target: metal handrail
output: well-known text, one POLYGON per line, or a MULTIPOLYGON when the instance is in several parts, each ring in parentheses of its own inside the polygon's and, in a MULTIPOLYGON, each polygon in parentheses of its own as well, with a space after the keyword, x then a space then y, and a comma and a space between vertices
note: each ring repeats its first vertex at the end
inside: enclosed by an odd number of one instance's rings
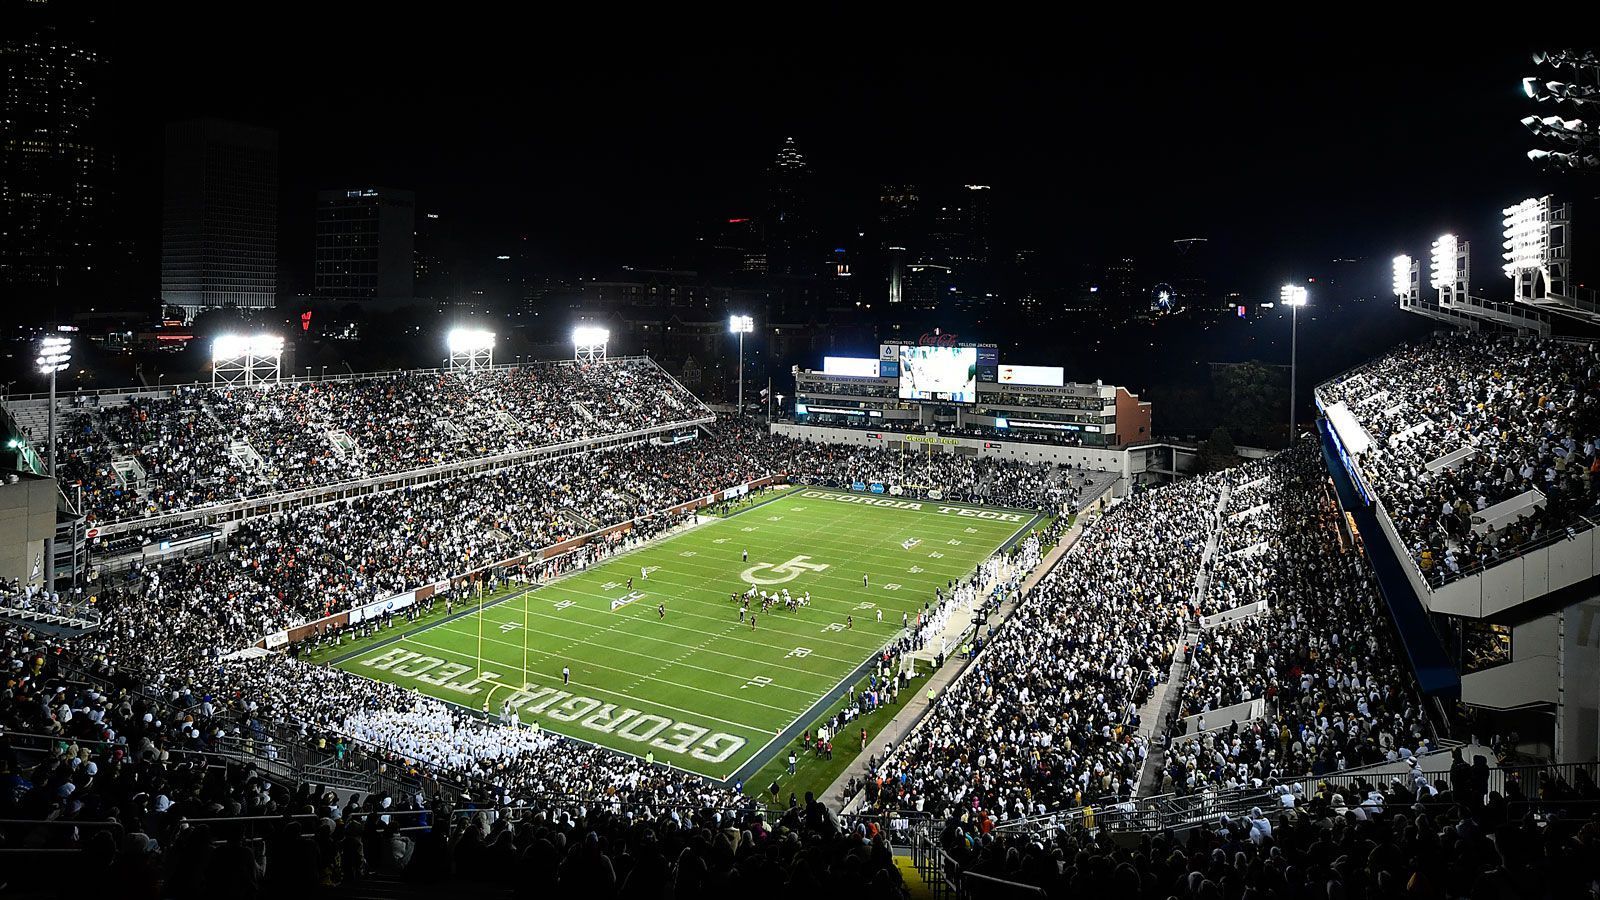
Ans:
MULTIPOLYGON (((130 385, 119 387, 57 391, 58 402, 76 396, 100 396, 164 394, 183 387, 202 388, 226 388, 238 385, 214 385, 209 381, 164 383, 152 386, 130 385)), ((291 375, 277 379, 271 384, 354 381, 400 374, 452 374, 455 370, 439 367, 409 369, 401 368, 311 376, 291 375)), ((490 366, 477 366, 477 370, 507 370, 537 366, 551 366, 575 363, 583 365, 574 359, 557 359, 535 360, 519 363, 500 363, 490 366)), ((47 400, 51 394, 45 392, 12 394, 0 396, 0 401, 8 404, 16 401, 47 400)), ((621 362, 654 361, 651 357, 644 355, 610 356, 604 362, 621 362)))

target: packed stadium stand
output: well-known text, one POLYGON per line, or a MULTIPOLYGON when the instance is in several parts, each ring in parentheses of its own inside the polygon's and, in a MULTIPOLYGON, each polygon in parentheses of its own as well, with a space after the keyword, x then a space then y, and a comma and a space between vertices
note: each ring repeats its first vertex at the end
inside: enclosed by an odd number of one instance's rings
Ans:
POLYGON ((1590 343, 1520 337, 1465 334, 1441 335, 1419 345, 1397 349, 1318 388, 1324 407, 1341 406, 1363 431, 1372 448, 1361 457, 1361 468, 1373 492, 1382 499, 1407 549, 1430 583, 1437 585, 1501 563, 1574 528, 1591 528, 1600 488, 1595 477, 1600 468, 1596 447, 1600 432, 1600 355, 1590 343))
POLYGON ((82 489, 88 519, 105 524, 275 493, 486 458, 703 419, 707 409, 649 360, 621 360, 582 365, 571 361, 482 369, 468 373, 412 371, 346 378, 296 381, 257 387, 188 385, 152 395, 87 395, 65 417, 58 435, 62 482, 82 489))
MULTIPOLYGON (((647 361, 395 374, 258 388, 181 387, 83 408, 69 416, 63 482, 82 483, 85 510, 103 524, 182 513, 197 554, 149 554, 176 534, 141 525, 97 538, 98 578, 87 593, 0 586, 0 891, 57 897, 99 885, 133 896, 1083 896, 1117 892, 1131 897, 1583 896, 1594 891, 1600 808, 1591 765, 1516 769, 1491 760, 1429 697, 1365 542, 1374 536, 1353 527, 1324 442, 1154 488, 1071 465, 927 452, 907 478, 904 453, 790 438, 738 416, 717 416, 647 361), (651 541, 697 516, 696 503, 771 479, 858 493, 876 503, 918 497, 1038 512, 1055 518, 1011 552, 1033 575, 973 642, 902 741, 866 747, 867 774, 845 804, 811 796, 769 803, 759 791, 536 729, 300 658, 307 649, 399 627, 439 605, 465 600, 470 580, 554 577, 601 554, 651 541), (271 498, 439 466, 449 475, 282 503, 271 498), (444 588, 391 619, 338 619, 340 613, 427 585, 444 588), (43 617, 92 605, 92 627, 61 629, 43 617), (528 550, 584 541, 582 557, 532 558, 528 550), (258 510, 210 514, 243 498, 258 510)), ((1458 487, 1532 468, 1545 502, 1525 539, 1574 526, 1593 501, 1593 352, 1587 348, 1497 345, 1520 386, 1464 386, 1447 400, 1408 380, 1423 356, 1347 376, 1318 390, 1384 440, 1408 431, 1368 471, 1374 492, 1403 496, 1448 430, 1479 454, 1460 458, 1458 487)), ((1407 521, 1423 552, 1456 553, 1461 572, 1512 551, 1508 533, 1468 563, 1444 508, 1407 521)), ((1428 557, 1430 578, 1452 569, 1447 556, 1428 557)), ((935 629, 907 630, 898 651, 935 629)))

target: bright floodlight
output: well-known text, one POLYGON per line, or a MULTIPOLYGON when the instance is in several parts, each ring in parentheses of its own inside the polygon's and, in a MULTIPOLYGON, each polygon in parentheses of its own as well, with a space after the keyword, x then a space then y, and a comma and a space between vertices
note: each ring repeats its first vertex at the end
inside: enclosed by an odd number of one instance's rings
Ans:
POLYGON ((1411 272, 1413 261, 1409 255, 1401 254, 1393 258, 1393 293, 1397 296, 1407 296, 1410 290, 1411 282, 1411 272))
POLYGON ((252 355, 259 357, 276 357, 281 356, 284 343, 284 338, 280 335, 263 333, 252 336, 250 340, 250 351, 252 355))
POLYGON ((610 331, 605 327, 589 325, 581 325, 574 328, 572 337, 576 359, 581 362, 596 362, 606 358, 610 331))
POLYGON ((748 315, 731 315, 729 321, 729 329, 731 333, 750 333, 754 331, 753 318, 748 315))
POLYGON ((454 328, 449 332, 447 337, 449 349, 453 353, 470 353, 493 349, 495 343, 495 333, 485 329, 463 328, 454 328))
POLYGON ((66 337, 53 335, 44 337, 40 340, 36 363, 39 373, 46 375, 50 375, 68 368, 71 357, 71 340, 66 337))
POLYGON ((284 341, 281 335, 263 332, 251 335, 220 335, 212 341, 213 385, 254 384, 266 381, 278 382, 284 341))
POLYGON ((244 357, 248 351, 250 344, 249 336, 242 335, 222 335, 215 338, 212 343, 212 361, 244 357))
POLYGON ((579 326, 574 329, 572 337, 574 345, 578 347, 589 347, 606 344, 609 339, 609 330, 603 327, 593 326, 579 326))
POLYGON ((1297 307, 1306 305, 1308 297, 1308 290, 1303 286, 1287 284, 1280 289, 1280 302, 1287 306, 1297 307))
POLYGON ((280 356, 284 341, 281 335, 265 333, 252 335, 223 335, 213 339, 212 352, 213 361, 253 357, 267 358, 280 356))
POLYGON ((1521 271, 1541 268, 1545 263, 1549 201, 1548 196, 1526 199, 1503 210, 1504 240, 1502 245, 1505 262, 1503 270, 1507 277, 1516 278, 1521 271))
POLYGON ((1457 237, 1452 234, 1445 234, 1432 243, 1431 252, 1430 285, 1435 290, 1452 290, 1456 287, 1457 265, 1457 237))

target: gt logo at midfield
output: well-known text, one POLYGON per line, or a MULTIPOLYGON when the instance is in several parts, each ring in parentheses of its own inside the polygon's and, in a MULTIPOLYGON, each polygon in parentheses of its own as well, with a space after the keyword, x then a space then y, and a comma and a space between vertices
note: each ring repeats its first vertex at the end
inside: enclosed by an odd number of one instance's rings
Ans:
POLYGON ((828 564, 810 562, 810 556, 798 555, 788 561, 775 566, 768 563, 759 563, 744 570, 741 575, 742 579, 751 584, 768 586, 789 582, 808 571, 820 572, 830 568, 828 564), (755 574, 764 570, 770 570, 769 575, 781 575, 781 578, 761 577, 755 574))

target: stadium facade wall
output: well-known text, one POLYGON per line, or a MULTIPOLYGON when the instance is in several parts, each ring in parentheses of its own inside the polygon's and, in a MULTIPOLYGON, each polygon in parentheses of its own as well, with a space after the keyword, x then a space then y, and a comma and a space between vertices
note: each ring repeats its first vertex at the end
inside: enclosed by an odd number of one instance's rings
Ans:
POLYGON ((46 540, 53 536, 56 522, 57 490, 55 479, 19 472, 16 481, 0 484, 0 578, 11 579, 24 584, 40 584, 43 580, 43 557, 46 540))
POLYGON ((771 426, 772 433, 790 438, 822 443, 905 450, 909 452, 959 452, 1025 462, 1046 462, 1119 475, 1113 490, 1116 497, 1125 496, 1131 484, 1146 473, 1158 471, 1151 465, 1151 453, 1169 445, 1155 444, 1110 448, 1064 446, 1035 442, 1006 441, 974 437, 931 435, 890 431, 879 431, 779 422, 771 426))

